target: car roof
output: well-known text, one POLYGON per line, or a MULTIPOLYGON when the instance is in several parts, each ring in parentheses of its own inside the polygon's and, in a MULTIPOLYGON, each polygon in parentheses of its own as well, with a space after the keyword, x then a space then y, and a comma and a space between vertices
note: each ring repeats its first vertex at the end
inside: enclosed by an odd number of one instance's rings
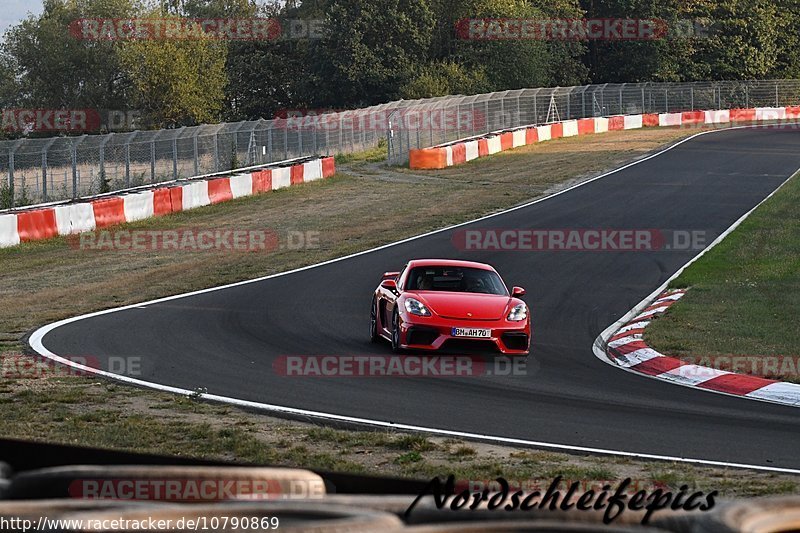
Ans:
POLYGON ((448 267, 456 267, 473 268, 494 271, 495 269, 491 266, 487 264, 469 261, 445 259, 418 259, 416 260, 409 261, 409 268, 441 266, 448 267))

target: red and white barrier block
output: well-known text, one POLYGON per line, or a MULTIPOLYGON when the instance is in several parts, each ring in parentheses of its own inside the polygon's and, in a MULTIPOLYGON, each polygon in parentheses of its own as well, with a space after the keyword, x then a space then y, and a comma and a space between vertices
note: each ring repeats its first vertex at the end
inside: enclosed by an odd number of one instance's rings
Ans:
POLYGON ((493 132, 477 138, 470 138, 422 149, 412 149, 409 153, 409 166, 413 169, 440 169, 468 162, 479 157, 485 157, 507 150, 559 138, 649 127, 701 127, 709 125, 722 125, 738 122, 752 122, 759 123, 791 120, 800 118, 800 105, 786 107, 690 111, 658 114, 620 115, 605 117, 597 117, 563 121, 541 126, 529 125, 505 131, 493 132))
POLYGON ((629 370, 659 379, 691 387, 787 405, 800 406, 800 384, 789 383, 692 364, 681 359, 665 356, 648 346, 643 339, 644 331, 653 319, 664 313, 685 294, 686 290, 670 290, 663 293, 650 305, 624 325, 608 339, 606 350, 609 359, 616 364, 629 370))
POLYGON ((0 248, 13 246, 26 242, 75 234, 124 223, 128 223, 232 200, 281 188, 329 177, 335 174, 335 162, 333 157, 325 157, 281 167, 268 168, 248 173, 236 174, 230 177, 217 177, 191 180, 148 190, 133 191, 86 201, 50 207, 30 208, 0 215, 0 248))

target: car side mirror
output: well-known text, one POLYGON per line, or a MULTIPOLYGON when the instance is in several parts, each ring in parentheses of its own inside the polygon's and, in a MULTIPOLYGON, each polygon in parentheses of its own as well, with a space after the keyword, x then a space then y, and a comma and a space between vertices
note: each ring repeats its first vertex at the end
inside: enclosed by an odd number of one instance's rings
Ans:
POLYGON ((380 286, 385 289, 392 291, 396 291, 397 287, 397 282, 393 279, 387 279, 382 281, 380 286))
POLYGON ((526 293, 525 289, 521 287, 515 286, 512 290, 512 296, 515 297, 520 297, 525 295, 526 293))
POLYGON ((382 277, 382 279, 386 280, 387 279, 396 279, 399 274, 399 272, 385 272, 382 277))

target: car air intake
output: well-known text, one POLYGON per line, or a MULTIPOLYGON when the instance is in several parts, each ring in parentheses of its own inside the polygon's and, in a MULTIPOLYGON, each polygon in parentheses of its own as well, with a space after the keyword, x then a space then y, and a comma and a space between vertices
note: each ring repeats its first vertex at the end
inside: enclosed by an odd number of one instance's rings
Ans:
POLYGON ((438 338, 439 334, 437 330, 429 328, 419 327, 410 327, 407 333, 407 344, 412 345, 430 345, 438 338))
POLYGON ((523 333, 504 333, 501 338, 506 347, 511 350, 528 350, 528 336, 523 333))

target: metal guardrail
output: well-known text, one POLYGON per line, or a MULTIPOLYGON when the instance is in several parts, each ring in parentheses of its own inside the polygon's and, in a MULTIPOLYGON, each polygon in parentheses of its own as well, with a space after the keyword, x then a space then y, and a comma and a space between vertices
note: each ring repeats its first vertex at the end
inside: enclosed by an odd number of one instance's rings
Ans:
POLYGON ((0 203, 0 208, 23 204, 62 200, 228 170, 236 167, 260 165, 298 157, 356 152, 376 147, 384 140, 388 143, 389 163, 406 164, 409 150, 517 126, 596 116, 741 107, 780 106, 800 102, 800 80, 768 80, 764 81, 616 84, 514 90, 469 96, 449 96, 410 101, 398 101, 367 108, 307 117, 218 124, 165 130, 7 141, 0 142, 0 203))

